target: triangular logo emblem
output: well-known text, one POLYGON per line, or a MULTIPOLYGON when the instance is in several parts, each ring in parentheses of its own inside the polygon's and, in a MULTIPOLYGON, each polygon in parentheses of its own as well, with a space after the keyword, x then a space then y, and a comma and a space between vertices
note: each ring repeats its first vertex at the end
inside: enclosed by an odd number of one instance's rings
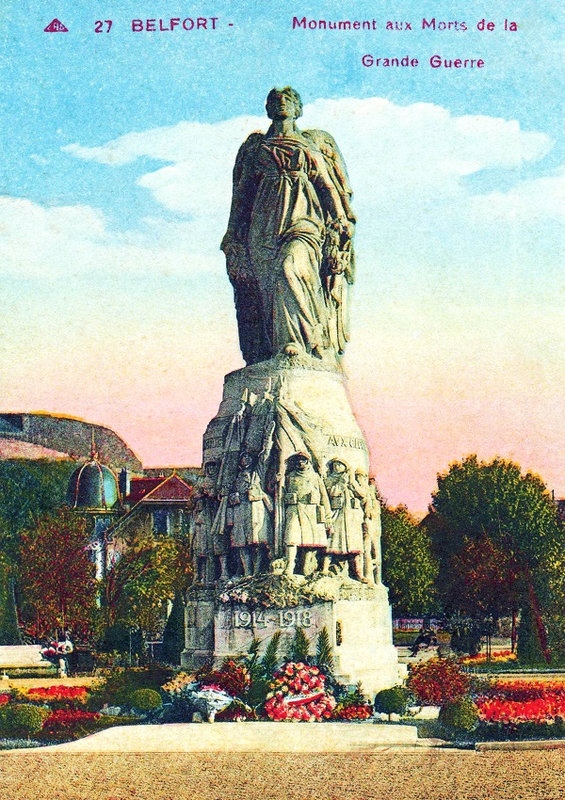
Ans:
POLYGON ((68 32, 68 28, 56 18, 44 29, 44 32, 68 32))

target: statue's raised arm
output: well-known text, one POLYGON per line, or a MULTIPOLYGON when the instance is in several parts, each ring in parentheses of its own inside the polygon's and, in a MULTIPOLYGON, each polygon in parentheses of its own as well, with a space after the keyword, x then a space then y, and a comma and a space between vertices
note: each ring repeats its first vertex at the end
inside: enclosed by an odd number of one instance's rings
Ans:
POLYGON ((352 239, 355 219, 350 206, 351 192, 343 159, 333 138, 322 130, 299 132, 295 120, 303 113, 300 97, 292 88, 272 89, 267 98, 267 114, 272 121, 267 133, 252 133, 240 148, 234 169, 232 206, 227 230, 222 243, 235 296, 241 350, 248 365, 282 354, 291 358, 314 358, 335 365, 347 342, 347 284, 353 283, 353 258, 352 239))

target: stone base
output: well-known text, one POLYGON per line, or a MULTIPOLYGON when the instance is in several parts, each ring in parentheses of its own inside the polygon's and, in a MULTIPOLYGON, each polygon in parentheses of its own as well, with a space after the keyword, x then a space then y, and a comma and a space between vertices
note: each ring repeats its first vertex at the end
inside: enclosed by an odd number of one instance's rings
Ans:
POLYGON ((182 655, 182 665, 190 669, 196 669, 212 659, 217 666, 226 658, 236 657, 248 652, 253 639, 258 639, 261 643, 259 653, 263 652, 275 632, 280 631, 279 659, 283 661, 298 628, 302 628, 310 642, 310 652, 315 655, 318 637, 323 629, 327 631, 334 661, 334 671, 337 679, 344 684, 355 684, 360 680, 364 693, 371 697, 380 690, 399 683, 397 654, 392 642, 391 614, 386 588, 381 585, 365 591, 367 598, 325 600, 291 606, 262 606, 246 599, 244 590, 238 602, 224 593, 214 597, 214 591, 206 588, 193 590, 186 609, 186 647, 182 655))

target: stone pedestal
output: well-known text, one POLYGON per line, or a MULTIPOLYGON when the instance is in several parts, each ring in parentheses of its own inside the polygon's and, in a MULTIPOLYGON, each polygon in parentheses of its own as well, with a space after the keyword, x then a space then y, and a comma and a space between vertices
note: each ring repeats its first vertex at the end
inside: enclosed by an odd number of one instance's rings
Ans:
POLYGON ((347 685, 361 681, 366 695, 399 683, 397 656, 392 641, 392 623, 387 588, 380 583, 380 509, 374 488, 368 485, 369 457, 366 442, 350 407, 342 370, 305 355, 298 357, 278 356, 231 373, 225 378, 222 402, 203 437, 203 462, 208 472, 197 494, 194 538, 199 559, 206 558, 210 568, 197 574, 206 583, 191 590, 186 608, 186 644, 181 663, 193 670, 212 660, 217 664, 248 652, 252 641, 259 638, 262 651, 275 632, 281 630, 280 656, 282 662, 299 627, 311 642, 310 653, 315 654, 318 635, 326 629, 332 651, 336 678, 347 685), (302 480, 294 460, 306 457, 309 471, 302 480), (341 461, 343 480, 332 470, 335 461, 341 461), (261 573, 252 578, 244 576, 253 567, 261 573), (367 549, 365 541, 373 541, 372 551, 367 549), (360 577, 377 583, 368 586, 360 577))
POLYGON ((284 659, 298 628, 302 628, 310 643, 310 654, 315 654, 319 634, 326 629, 333 655, 335 676, 341 683, 354 684, 361 680, 364 693, 370 696, 399 682, 396 650, 392 643, 392 622, 386 587, 360 588, 357 598, 322 599, 293 606, 261 606, 252 601, 235 600, 238 596, 243 598, 253 588, 248 585, 228 592, 214 592, 209 589, 195 589, 191 594, 186 611, 186 648, 182 656, 182 664, 189 669, 196 669, 212 659, 217 667, 224 659, 236 657, 248 652, 252 641, 258 638, 262 654, 276 630, 281 632, 279 651, 280 661, 284 659))
MULTIPOLYGON (((289 366, 289 360, 280 357, 232 372, 225 377, 223 395, 218 413, 209 424, 203 438, 203 462, 225 459, 227 454, 226 469, 235 470, 240 444, 235 436, 230 444, 228 439, 231 422, 242 406, 242 396, 264 397, 266 393, 280 393, 291 403, 296 405, 308 421, 310 445, 318 462, 323 465, 335 458, 340 458, 354 471, 359 468, 369 473, 369 456, 365 440, 352 412, 346 390, 345 378, 341 370, 316 369, 316 359, 308 359, 307 366, 289 366)), ((290 446, 286 455, 305 446, 297 431, 294 447, 290 446)))

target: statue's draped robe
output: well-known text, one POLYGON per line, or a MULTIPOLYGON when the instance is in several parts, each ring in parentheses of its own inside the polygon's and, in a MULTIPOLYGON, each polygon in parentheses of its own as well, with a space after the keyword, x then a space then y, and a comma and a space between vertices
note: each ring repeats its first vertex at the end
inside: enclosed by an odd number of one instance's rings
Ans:
POLYGON ((228 259, 228 268, 235 292, 241 348, 248 364, 271 357, 293 344, 301 351, 321 356, 326 350, 339 355, 343 350, 347 336, 346 293, 342 285, 344 280, 352 282, 352 272, 337 276, 324 274, 323 249, 328 224, 339 219, 354 221, 349 206, 350 192, 342 159, 332 138, 322 131, 307 131, 286 137, 252 134, 241 147, 234 170, 234 191, 229 226, 223 245, 228 259))

